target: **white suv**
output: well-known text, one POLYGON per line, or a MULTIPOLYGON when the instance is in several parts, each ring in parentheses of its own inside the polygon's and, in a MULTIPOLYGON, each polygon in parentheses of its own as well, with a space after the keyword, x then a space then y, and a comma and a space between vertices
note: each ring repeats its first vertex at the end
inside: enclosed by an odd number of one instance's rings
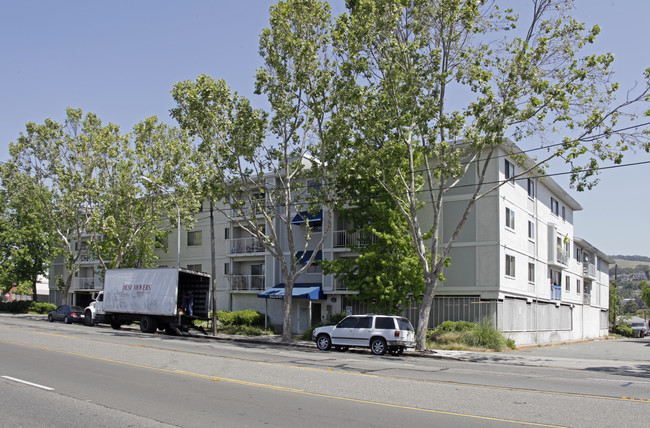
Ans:
POLYGON ((312 337, 319 350, 328 351, 333 345, 337 350, 344 351, 351 347, 361 347, 370 348, 374 355, 382 355, 388 352, 392 355, 401 355, 406 348, 411 348, 415 346, 415 334, 412 326, 408 319, 396 316, 380 315, 353 315, 345 318, 336 325, 319 327, 314 329, 312 337))

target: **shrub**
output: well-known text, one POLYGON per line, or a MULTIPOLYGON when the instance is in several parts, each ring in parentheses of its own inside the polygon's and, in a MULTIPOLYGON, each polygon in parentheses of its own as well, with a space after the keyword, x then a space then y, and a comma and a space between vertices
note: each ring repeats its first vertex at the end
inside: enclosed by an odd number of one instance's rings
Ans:
POLYGON ((10 302, 2 302, 0 305, 0 311, 12 313, 27 313, 32 302, 30 301, 14 301, 10 302))
POLYGON ((43 302, 32 302, 29 306, 29 310, 30 312, 34 312, 40 314, 46 314, 53 310, 57 308, 55 304, 43 302))
POLYGON ((631 327, 627 325, 623 324, 622 324, 615 326, 614 333, 615 333, 625 337, 633 337, 633 331, 631 327))
POLYGON ((231 312, 223 311, 217 311, 217 318, 220 323, 225 326, 232 325, 243 326, 264 327, 264 315, 251 309, 247 310, 231 312))
POLYGON ((495 328, 490 321, 485 320, 475 325, 474 328, 468 331, 462 336, 461 341, 467 345, 473 347, 478 347, 497 350, 502 350, 506 345, 506 341, 502 333, 495 328))
POLYGON ((236 325, 232 324, 230 325, 226 325, 220 328, 218 332, 225 334, 238 335, 253 336, 268 335, 273 334, 272 330, 264 330, 263 328, 247 325, 236 325))
POLYGON ((427 335, 428 340, 441 343, 443 341, 448 344, 452 339, 454 337, 460 338, 461 334, 447 335, 450 333, 461 333, 466 332, 474 328, 476 324, 466 321, 445 321, 434 329, 429 331, 427 335))
POLYGON ((510 338, 507 338, 506 341, 506 346, 511 349, 514 350, 518 349, 517 348, 514 340, 510 338))

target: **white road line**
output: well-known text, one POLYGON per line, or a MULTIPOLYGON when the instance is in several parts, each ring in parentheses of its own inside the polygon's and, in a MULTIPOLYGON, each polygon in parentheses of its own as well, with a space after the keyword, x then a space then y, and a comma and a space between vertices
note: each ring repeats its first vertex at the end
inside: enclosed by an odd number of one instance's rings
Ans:
POLYGON ((2 376, 2 378, 3 378, 20 383, 21 383, 32 386, 42 389, 50 391, 54 391, 54 388, 49 387, 30 382, 23 380, 7 376, 2 376))

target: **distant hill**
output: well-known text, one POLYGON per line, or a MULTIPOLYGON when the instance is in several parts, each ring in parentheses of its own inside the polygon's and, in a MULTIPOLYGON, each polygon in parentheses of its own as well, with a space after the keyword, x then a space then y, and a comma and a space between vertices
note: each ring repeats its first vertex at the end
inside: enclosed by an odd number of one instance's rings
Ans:
POLYGON ((650 257, 635 255, 629 256, 631 255, 612 255, 614 256, 609 256, 611 257, 618 260, 635 261, 646 262, 650 262, 650 257))
MULTIPOLYGON (((642 256, 633 256, 615 255, 610 257, 614 259, 615 263, 618 267, 620 273, 624 269, 635 270, 639 265, 646 266, 650 267, 650 257, 642 256)), ((610 264, 610 273, 614 271, 614 266, 610 264)), ((641 270, 647 270, 646 268, 641 270)))

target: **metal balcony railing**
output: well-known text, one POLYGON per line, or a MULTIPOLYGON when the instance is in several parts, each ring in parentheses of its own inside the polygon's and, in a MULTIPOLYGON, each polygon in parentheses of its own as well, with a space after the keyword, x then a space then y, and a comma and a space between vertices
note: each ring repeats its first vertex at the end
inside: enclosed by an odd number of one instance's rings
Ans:
POLYGON ((584 275, 594 278, 596 277, 596 268, 595 264, 589 263, 584 263, 583 265, 583 269, 584 275))
POLYGON ((248 275, 234 274, 230 276, 231 288, 233 290, 265 290, 265 277, 262 275, 248 275))
POLYGON ((94 277, 80 277, 73 279, 73 289, 80 290, 93 290, 97 288, 101 288, 98 283, 96 284, 94 277))
POLYGON ((344 248, 350 246, 361 246, 366 245, 373 244, 377 242, 376 236, 366 233, 356 232, 352 232, 344 230, 334 231, 334 248, 344 248))
POLYGON ((561 300, 561 295, 562 291, 561 286, 557 285, 551 285, 551 300, 561 300))
POLYGON ((232 254, 263 253, 265 251, 264 247, 258 239, 253 237, 249 237, 245 238, 240 238, 230 239, 229 245, 231 253, 232 254))

